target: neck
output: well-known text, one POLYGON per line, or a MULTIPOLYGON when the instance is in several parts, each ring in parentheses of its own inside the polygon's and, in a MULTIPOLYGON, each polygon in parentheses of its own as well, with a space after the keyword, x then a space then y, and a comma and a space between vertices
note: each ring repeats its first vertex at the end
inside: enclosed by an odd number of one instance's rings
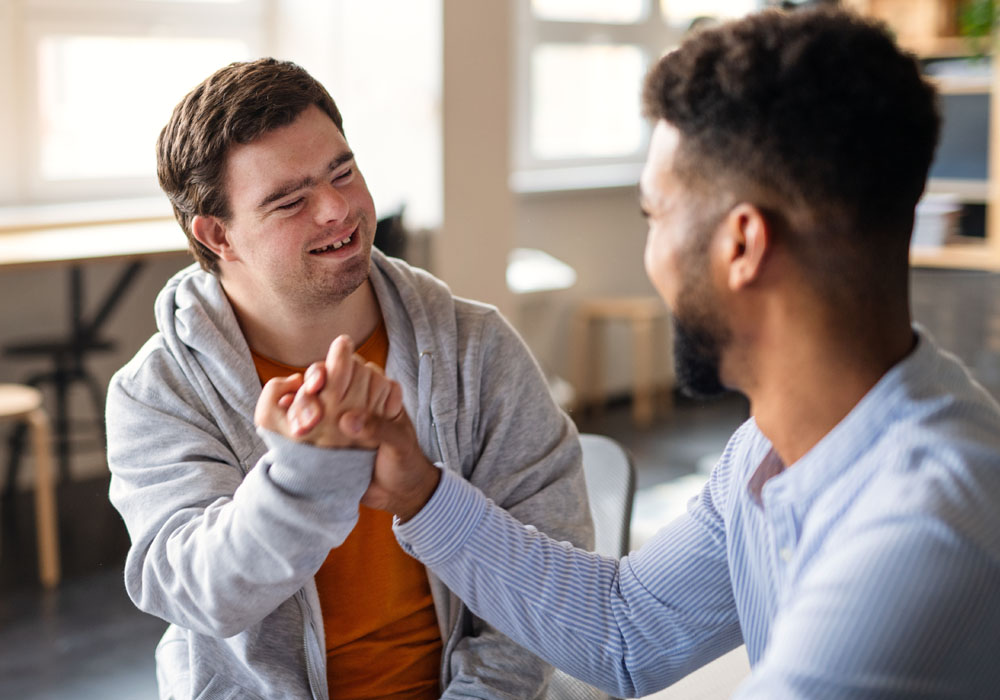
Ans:
POLYGON ((908 313, 896 314, 893 319, 881 318, 878 323, 861 324, 847 314, 817 314, 806 316, 810 320, 760 334, 747 365, 756 369, 746 392, 758 427, 770 441, 784 464, 790 466, 803 456, 844 418, 889 369, 906 356, 913 348, 914 340, 908 313))
POLYGON ((329 303, 320 308, 300 309, 292 311, 287 309, 274 310, 260 304, 248 305, 241 302, 226 290, 248 345, 254 352, 287 365, 303 367, 325 358, 332 340, 343 334, 350 336, 356 347, 364 342, 377 328, 380 318, 380 310, 370 281, 366 280, 361 286, 341 301, 329 303))

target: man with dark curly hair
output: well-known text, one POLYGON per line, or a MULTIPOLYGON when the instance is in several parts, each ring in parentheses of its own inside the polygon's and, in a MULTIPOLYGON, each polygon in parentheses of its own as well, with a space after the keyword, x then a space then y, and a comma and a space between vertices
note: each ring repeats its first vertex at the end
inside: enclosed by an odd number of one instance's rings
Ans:
POLYGON ((736 694, 742 698, 844 698, 995 697, 1000 684, 1000 406, 910 318, 908 303, 908 240, 940 128, 934 94, 912 56, 902 53, 882 26, 840 11, 766 12, 701 32, 654 65, 644 87, 645 110, 655 123, 640 195, 649 223, 645 269, 676 317, 678 378, 691 390, 706 395, 729 387, 749 397, 752 417, 734 434, 704 488, 682 516, 620 562, 573 548, 523 526, 470 485, 431 464, 420 451, 404 411, 394 418, 352 411, 339 418, 346 431, 379 448, 370 494, 398 517, 396 536, 480 615, 557 666, 618 696, 637 697, 664 687, 744 642, 754 671, 736 694))

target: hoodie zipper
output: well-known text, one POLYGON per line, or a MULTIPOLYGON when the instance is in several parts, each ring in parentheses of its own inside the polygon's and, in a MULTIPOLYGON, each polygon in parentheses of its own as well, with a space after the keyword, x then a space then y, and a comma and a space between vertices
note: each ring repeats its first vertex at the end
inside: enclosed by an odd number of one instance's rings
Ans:
POLYGON ((431 396, 433 385, 433 377, 434 355, 433 351, 428 350, 420 351, 419 358, 419 364, 423 366, 423 361, 426 356, 428 364, 428 369, 426 373, 420 372, 420 376, 418 380, 418 384, 423 391, 418 391, 419 394, 427 396, 428 411, 430 430, 430 436, 433 440, 437 453, 437 458, 434 462, 443 463, 444 459, 443 452, 432 405, 431 396))
POLYGON ((312 662, 309 647, 309 636, 313 629, 310 614, 309 605, 303 598, 301 590, 297 595, 303 616, 303 625, 302 642, 307 676, 313 700, 323 700, 327 695, 319 693, 319 683, 315 673, 315 668, 312 662))
MULTIPOLYGON (((429 419, 430 437, 437 451, 436 463, 444 465, 444 455, 431 400, 431 393, 433 386, 433 351, 425 350, 419 353, 418 386, 418 396, 427 396, 427 415, 429 419), (426 357, 428 367, 427 372, 421 371, 426 357)), ((439 677, 442 689, 447 687, 451 680, 450 665, 444 662, 450 657, 457 643, 456 639, 462 618, 460 602, 458 609, 459 614, 455 614, 454 598, 448 606, 449 621, 447 638, 443 640, 442 657, 442 664, 439 677)))

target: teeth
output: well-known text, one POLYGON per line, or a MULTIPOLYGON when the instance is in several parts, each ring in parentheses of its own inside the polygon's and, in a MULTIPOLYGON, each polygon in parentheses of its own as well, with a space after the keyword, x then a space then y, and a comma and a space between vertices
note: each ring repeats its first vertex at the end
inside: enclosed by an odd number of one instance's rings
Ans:
POLYGON ((311 251, 312 253, 317 254, 323 253, 332 250, 336 250, 351 242, 353 238, 353 234, 347 238, 324 247, 311 251))

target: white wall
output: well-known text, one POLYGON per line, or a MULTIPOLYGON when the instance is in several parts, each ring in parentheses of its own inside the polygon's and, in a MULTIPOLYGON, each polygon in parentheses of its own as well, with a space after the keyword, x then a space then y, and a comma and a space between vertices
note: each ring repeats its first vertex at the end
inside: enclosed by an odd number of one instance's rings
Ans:
MULTIPOLYGON (((654 296, 655 291, 644 272, 642 259, 647 225, 640 213, 635 187, 520 195, 515 206, 515 239, 518 246, 540 248, 573 267, 577 273, 577 283, 568 290, 526 296, 519 301, 515 323, 546 370, 570 380, 570 324, 575 303, 584 298, 608 296, 654 296)), ((607 328, 607 361, 603 371, 606 385, 612 394, 626 393, 630 385, 632 354, 628 329, 621 323, 607 328)), ((667 384, 672 376, 672 362, 669 350, 668 331, 664 332, 657 349, 657 380, 667 384)))
POLYGON ((508 252, 513 246, 514 202, 507 186, 509 168, 511 44, 512 3, 503 2, 469 2, 465 0, 443 0, 443 171, 444 213, 441 231, 434 241, 434 272, 447 282, 455 293, 493 303, 509 316, 512 311, 512 298, 506 286, 506 261, 508 252))
MULTIPOLYGON (((17 183, 24 176, 9 165, 21 162, 14 150, 18 148, 17 127, 9 110, 0 110, 0 204, 6 203, 2 193, 14 193, 17 189, 17 183)), ((15 43, 16 37, 13 31, 15 11, 14 3, 0 2, 0 60, 3 66, 13 66, 17 50, 15 43)), ((0 104, 9 104, 16 99, 19 92, 18 87, 15 83, 19 78, 16 72, 0 67, 0 104)))
MULTIPOLYGON (((578 299, 595 296, 654 295, 642 269, 645 229, 634 187, 515 195, 508 188, 513 120, 513 73, 515 44, 510 30, 514 17, 513 2, 469 3, 465 0, 444 0, 444 79, 443 83, 444 145, 444 216, 442 232, 435 239, 434 271, 458 293, 498 305, 520 331, 546 371, 569 379, 568 335, 573 307, 578 299), (540 248, 575 268, 579 280, 572 289, 513 297, 505 285, 506 254, 513 247, 540 248)), ((631 352, 626 327, 608 328, 609 361, 604 373, 609 390, 615 394, 629 389, 631 352)), ((663 371, 657 375, 665 383, 673 375, 665 338, 661 348, 663 371)))
POLYGON ((442 25, 440 0, 344 0, 318 3, 313 0, 280 0, 275 7, 271 54, 300 64, 329 89, 343 115, 346 135, 371 190, 380 215, 390 214, 405 205, 406 222, 413 227, 438 227, 441 222, 441 46, 442 25))

